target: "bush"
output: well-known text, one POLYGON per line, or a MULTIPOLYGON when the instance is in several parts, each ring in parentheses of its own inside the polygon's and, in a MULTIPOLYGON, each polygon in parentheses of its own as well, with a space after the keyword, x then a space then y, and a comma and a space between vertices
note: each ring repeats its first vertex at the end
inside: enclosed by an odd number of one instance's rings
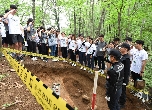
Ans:
POLYGON ((152 87, 152 52, 149 52, 148 60, 146 66, 144 76, 144 78, 146 82, 146 89, 151 89, 152 87))

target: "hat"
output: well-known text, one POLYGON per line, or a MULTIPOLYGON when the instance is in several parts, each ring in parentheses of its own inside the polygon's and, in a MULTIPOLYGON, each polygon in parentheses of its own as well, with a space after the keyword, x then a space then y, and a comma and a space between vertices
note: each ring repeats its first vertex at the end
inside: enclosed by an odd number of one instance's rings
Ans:
POLYGON ((17 9, 17 6, 15 5, 10 5, 10 8, 13 9, 17 9))
POLYGON ((121 56, 121 54, 119 50, 115 49, 111 49, 110 53, 108 54, 113 56, 118 60, 119 60, 121 56))
POLYGON ((130 45, 126 43, 124 43, 119 47, 126 48, 129 52, 130 48, 130 45))
POLYGON ((130 37, 126 37, 124 40, 132 41, 132 38, 130 37))

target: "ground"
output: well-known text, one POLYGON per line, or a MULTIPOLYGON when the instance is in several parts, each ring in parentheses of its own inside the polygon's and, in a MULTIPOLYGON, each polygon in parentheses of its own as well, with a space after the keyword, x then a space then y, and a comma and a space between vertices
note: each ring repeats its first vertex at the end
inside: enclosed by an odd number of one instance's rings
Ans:
MULTIPOLYGON (((53 83, 60 83, 61 87, 61 92, 60 96, 70 104, 70 105, 78 108, 78 110, 87 110, 91 105, 92 94, 93 88, 94 75, 90 74, 86 71, 82 70, 80 70, 80 67, 73 67, 69 64, 61 61, 57 62, 53 62, 49 59, 48 63, 44 62, 39 59, 38 61, 33 61, 28 57, 26 57, 24 62, 24 66, 41 80, 49 87, 51 87, 53 83), (82 98, 83 94, 90 98, 89 102, 83 101, 82 98)), ((41 106, 37 103, 34 97, 22 82, 15 72, 11 72, 10 70, 11 68, 8 62, 7 62, 4 57, 0 63, 0 94, 1 99, 0 101, 0 105, 1 109, 5 104, 6 109, 7 110, 43 110, 41 106), (10 104, 15 103, 9 106, 11 107, 6 107, 7 106, 6 104, 10 104)), ((97 104, 97 110, 108 110, 107 104, 105 98, 105 78, 99 76, 98 80, 97 95, 96 106, 97 104)), ((127 90, 127 101, 126 106, 124 110, 148 110, 149 108, 145 105, 141 103, 141 101, 128 92, 131 90, 127 90)))

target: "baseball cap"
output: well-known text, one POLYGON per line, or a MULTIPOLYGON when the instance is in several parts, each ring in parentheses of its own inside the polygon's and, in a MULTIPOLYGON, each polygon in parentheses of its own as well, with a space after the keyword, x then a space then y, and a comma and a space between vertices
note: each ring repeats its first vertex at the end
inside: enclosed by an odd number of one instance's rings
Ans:
POLYGON ((124 43, 119 47, 126 48, 129 52, 130 48, 130 45, 126 43, 124 43))
POLYGON ((17 9, 17 6, 15 5, 10 5, 10 8, 13 9, 17 9))
POLYGON ((111 49, 110 53, 108 54, 113 56, 117 59, 120 59, 121 55, 120 51, 116 49, 111 49))
POLYGON ((132 41, 132 38, 130 37, 126 37, 124 40, 132 41))

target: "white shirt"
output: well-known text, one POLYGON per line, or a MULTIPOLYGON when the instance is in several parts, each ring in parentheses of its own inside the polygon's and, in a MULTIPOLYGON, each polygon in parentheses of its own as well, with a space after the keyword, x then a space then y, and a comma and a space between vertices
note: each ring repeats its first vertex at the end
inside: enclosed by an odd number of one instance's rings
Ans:
POLYGON ((80 46, 81 48, 82 43, 83 42, 79 39, 77 40, 78 50, 81 51, 80 46))
POLYGON ((71 40, 69 44, 69 49, 75 50, 77 46, 77 45, 75 40, 71 40))
POLYGON ((9 33, 10 34, 21 34, 20 25, 20 21, 19 17, 15 15, 9 14, 7 18, 8 19, 9 33))
POLYGON ((6 37, 6 32, 5 27, 3 22, 0 22, 0 34, 2 37, 6 37))
POLYGON ((132 57, 133 57, 130 70, 136 73, 140 74, 142 67, 142 62, 143 60, 147 60, 148 59, 148 55, 146 51, 144 49, 140 50, 136 50, 138 49, 134 50, 133 54, 132 52, 132 57))
POLYGON ((67 41, 68 41, 67 37, 62 37, 60 40, 60 46, 63 47, 67 47, 67 41))
MULTIPOLYGON (((96 45, 94 44, 91 45, 90 43, 87 51, 87 54, 92 54, 94 50, 95 51, 96 50, 96 45)), ((95 56, 95 52, 94 53, 93 56, 95 56)))
POLYGON ((80 51, 82 52, 86 52, 88 47, 89 47, 89 44, 91 43, 88 42, 83 43, 85 44, 85 46, 83 45, 81 46, 80 51))

